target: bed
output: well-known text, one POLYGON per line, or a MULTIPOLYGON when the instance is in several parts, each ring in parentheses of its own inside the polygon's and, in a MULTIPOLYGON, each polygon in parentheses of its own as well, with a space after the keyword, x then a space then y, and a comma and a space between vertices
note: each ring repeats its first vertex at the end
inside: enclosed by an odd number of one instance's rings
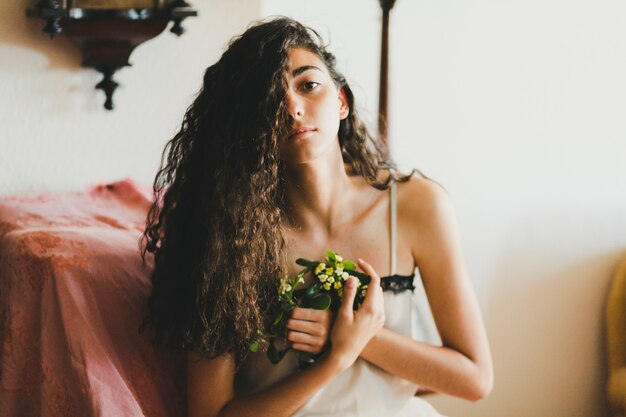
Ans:
POLYGON ((150 287, 151 258, 144 265, 139 254, 139 242, 150 200, 149 188, 128 180, 91 187, 83 192, 26 197, 0 197, 0 416, 34 416, 59 417, 82 416, 178 416, 185 415, 183 355, 152 348, 150 334, 138 332, 150 287))

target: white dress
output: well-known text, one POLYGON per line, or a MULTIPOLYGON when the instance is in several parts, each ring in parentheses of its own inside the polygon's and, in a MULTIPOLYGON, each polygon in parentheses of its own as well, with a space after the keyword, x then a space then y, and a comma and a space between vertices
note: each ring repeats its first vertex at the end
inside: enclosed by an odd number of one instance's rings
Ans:
MULTIPOLYGON (((364 360, 359 358, 353 365, 339 375, 309 399, 292 417, 330 416, 339 417, 442 417, 428 402, 414 396, 419 388, 416 384, 393 375, 364 360)), ((384 308, 386 321, 384 327, 419 340, 437 343, 438 335, 427 304, 427 300, 421 286, 414 291, 408 289, 402 290, 396 285, 383 285, 384 308)), ((235 377, 235 392, 237 396, 248 395, 267 388, 294 373, 298 372, 298 353, 290 350, 279 364, 274 365, 267 358, 265 352, 254 353, 250 353, 239 368, 235 377)), ((396 276, 396 183, 391 188, 390 208, 391 250, 391 276, 382 278, 382 281, 393 280, 405 286, 410 286, 413 276, 396 276)))

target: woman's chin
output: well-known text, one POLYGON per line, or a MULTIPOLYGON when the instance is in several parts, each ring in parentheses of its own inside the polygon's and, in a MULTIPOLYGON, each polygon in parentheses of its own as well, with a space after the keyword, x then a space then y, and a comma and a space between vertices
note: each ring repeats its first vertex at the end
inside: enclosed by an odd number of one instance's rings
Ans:
POLYGON ((325 144, 318 141, 303 140, 291 143, 287 142, 281 151, 281 158, 284 162, 292 164, 302 164, 316 161, 325 158, 330 158, 334 156, 329 154, 335 151, 340 153, 339 147, 336 149, 328 144, 325 144))
POLYGON ((282 158, 285 163, 295 165, 300 165, 310 163, 318 160, 323 156, 318 152, 312 152, 308 151, 306 152, 294 152, 289 155, 282 158))

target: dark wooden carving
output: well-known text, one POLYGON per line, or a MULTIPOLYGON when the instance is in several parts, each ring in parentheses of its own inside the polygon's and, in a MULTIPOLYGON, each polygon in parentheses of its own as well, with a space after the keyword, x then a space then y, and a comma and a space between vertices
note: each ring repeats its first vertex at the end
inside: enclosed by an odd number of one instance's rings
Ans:
POLYGON ((123 67, 130 66, 129 59, 131 53, 137 46, 161 33, 167 26, 170 20, 174 22, 171 31, 179 36, 184 32, 181 22, 187 17, 198 15, 184 0, 176 0, 167 8, 135 9, 95 9, 63 8, 58 0, 40 0, 35 7, 27 11, 28 17, 37 17, 45 19, 47 23, 43 30, 52 37, 62 32, 78 44, 83 54, 83 66, 96 69, 103 74, 103 78, 95 87, 104 91, 106 98, 104 107, 111 111, 114 107, 112 96, 119 84, 113 80, 113 74, 123 67))

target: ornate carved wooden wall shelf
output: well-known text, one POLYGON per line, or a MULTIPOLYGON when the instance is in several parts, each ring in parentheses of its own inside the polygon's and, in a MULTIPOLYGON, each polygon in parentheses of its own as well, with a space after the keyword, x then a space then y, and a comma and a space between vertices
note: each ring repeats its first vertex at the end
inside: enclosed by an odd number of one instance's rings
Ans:
POLYGON ((83 66, 94 68, 102 73, 104 77, 95 87, 104 91, 106 96, 104 107, 110 111, 114 107, 112 97, 118 85, 113 79, 113 74, 122 67, 131 65, 128 60, 131 53, 138 45, 160 34, 167 26, 169 22, 173 22, 170 31, 179 36, 185 33, 181 23, 184 19, 191 16, 197 16, 197 11, 183 0, 40 0, 34 7, 27 10, 28 17, 42 18, 47 21, 43 31, 52 37, 61 32, 72 39, 80 46, 83 56, 83 66))

